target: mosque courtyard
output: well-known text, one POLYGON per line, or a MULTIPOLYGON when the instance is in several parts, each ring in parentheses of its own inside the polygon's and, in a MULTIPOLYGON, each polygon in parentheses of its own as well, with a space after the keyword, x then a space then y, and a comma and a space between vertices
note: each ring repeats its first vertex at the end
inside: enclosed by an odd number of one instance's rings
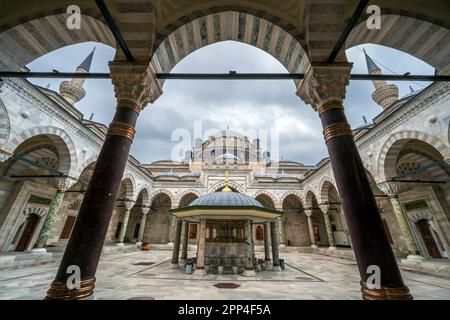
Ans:
MULTIPOLYGON (((99 300, 244 300, 252 299, 271 300, 291 299, 300 300, 360 300, 361 296, 357 266, 355 261, 312 253, 286 252, 279 253, 286 262, 285 271, 270 271, 258 272, 255 277, 210 274, 205 276, 187 274, 182 270, 170 270, 171 250, 151 250, 113 253, 103 255, 98 269, 95 298, 99 300)), ((56 258, 53 262, 31 267, 4 269, 0 271, 0 300, 42 300, 58 268, 61 254, 56 254, 56 258)), ((450 300, 450 278, 434 276, 402 269, 403 279, 416 300, 450 300)), ((265 253, 258 252, 257 256, 265 253)), ((192 251, 190 256, 196 253, 192 251)))

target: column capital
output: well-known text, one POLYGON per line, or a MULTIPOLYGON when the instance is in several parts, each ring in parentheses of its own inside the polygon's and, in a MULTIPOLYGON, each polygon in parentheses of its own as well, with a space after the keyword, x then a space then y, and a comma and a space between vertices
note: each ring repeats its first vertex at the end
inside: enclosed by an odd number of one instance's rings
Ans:
POLYGON ((302 81, 297 89, 297 94, 305 103, 309 104, 317 111, 324 103, 332 101, 338 101, 342 103, 346 95, 346 88, 350 80, 350 75, 353 64, 351 63, 335 63, 331 64, 317 63, 312 63, 306 71, 304 80, 302 81))
POLYGON ((130 211, 134 206, 136 202, 134 200, 130 199, 126 199, 120 202, 124 203, 123 204, 126 210, 126 211, 130 211))
POLYGON ((304 211, 307 217, 311 217, 313 213, 313 209, 305 209, 305 211, 304 211))
POLYGON ((123 100, 127 100, 132 102, 138 106, 142 111, 149 103, 153 103, 162 95, 162 86, 156 76, 156 74, 152 66, 147 62, 136 62, 132 63, 126 62, 113 62, 115 61, 109 63, 110 73, 115 90, 115 95, 118 101, 123 100))
POLYGON ((73 186, 76 182, 76 180, 72 178, 68 177, 63 177, 65 178, 56 178, 56 187, 58 191, 59 192, 63 193, 65 192, 73 186))
POLYGON ((326 203, 322 203, 324 204, 319 204, 319 207, 324 214, 328 214, 330 209, 330 204, 326 203))
POLYGON ((378 188, 385 194, 390 197, 398 197, 399 191, 399 183, 395 182, 386 182, 378 184, 378 188))

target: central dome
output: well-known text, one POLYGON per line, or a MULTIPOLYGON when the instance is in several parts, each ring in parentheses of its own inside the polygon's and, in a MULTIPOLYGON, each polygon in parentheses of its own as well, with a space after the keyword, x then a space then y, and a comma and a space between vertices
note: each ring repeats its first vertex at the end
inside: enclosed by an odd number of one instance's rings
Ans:
POLYGON ((209 206, 240 207, 257 207, 264 208, 262 204, 256 200, 246 195, 240 193, 234 192, 214 192, 202 196, 193 201, 188 207, 201 206, 209 206))

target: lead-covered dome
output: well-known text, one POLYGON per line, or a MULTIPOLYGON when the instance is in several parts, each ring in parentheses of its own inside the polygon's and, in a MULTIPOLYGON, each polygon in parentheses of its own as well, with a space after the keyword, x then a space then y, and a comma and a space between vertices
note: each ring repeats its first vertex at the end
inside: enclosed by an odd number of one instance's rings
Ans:
POLYGON ((240 193, 234 192, 214 192, 202 196, 193 201, 188 207, 192 207, 199 206, 203 207, 207 206, 211 206, 238 207, 257 207, 264 208, 262 204, 256 200, 246 195, 240 193))

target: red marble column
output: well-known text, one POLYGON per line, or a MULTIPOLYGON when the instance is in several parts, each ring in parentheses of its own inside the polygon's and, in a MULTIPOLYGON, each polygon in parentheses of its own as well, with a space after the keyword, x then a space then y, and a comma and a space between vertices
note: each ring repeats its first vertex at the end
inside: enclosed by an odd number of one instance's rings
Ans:
POLYGON ((300 97, 317 109, 324 129, 324 136, 328 150, 330 159, 352 240, 354 252, 358 265, 361 281, 362 295, 364 299, 413 299, 403 281, 396 260, 384 229, 379 211, 363 164, 356 146, 351 128, 345 116, 343 104, 346 88, 349 82, 352 65, 346 63, 333 65, 313 64, 309 69, 299 90, 300 97), (372 283, 373 267, 379 268, 381 281, 377 283, 372 283))
POLYGON ((46 299, 58 300, 85 299, 93 295, 96 280, 95 276, 112 214, 117 198, 120 185, 128 158, 129 152, 135 133, 135 126, 140 112, 148 103, 152 103, 161 93, 153 73, 147 64, 130 64, 110 63, 110 70, 118 101, 116 111, 100 153, 90 182, 84 198, 75 224, 55 278, 48 291, 46 299), (74 266, 80 271, 78 280, 71 280, 74 266), (68 279, 73 285, 68 283, 68 279))

